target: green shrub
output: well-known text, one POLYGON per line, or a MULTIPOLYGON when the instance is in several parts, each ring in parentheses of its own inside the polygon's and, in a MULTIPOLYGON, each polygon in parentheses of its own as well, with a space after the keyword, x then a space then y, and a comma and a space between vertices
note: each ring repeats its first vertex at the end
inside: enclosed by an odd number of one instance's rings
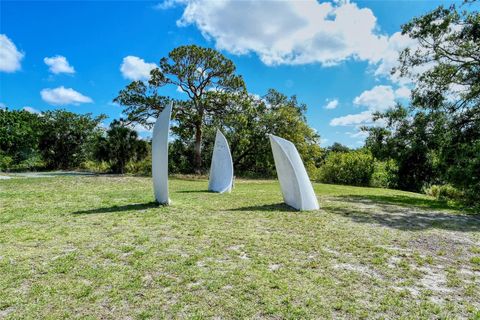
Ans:
POLYGON ((356 150, 358 151, 344 152, 330 152, 327 157, 324 164, 319 168, 319 178, 321 182, 339 184, 361 186, 368 186, 375 168, 373 155, 370 152, 362 150, 356 150))
POLYGON ((445 185, 433 185, 428 187, 423 190, 425 194, 429 195, 436 198, 440 200, 448 200, 461 201, 464 197, 464 193, 459 190, 452 186, 452 185, 447 184, 445 185))
POLYGON ((86 170, 93 172, 100 173, 105 173, 109 171, 110 167, 108 163, 104 161, 99 161, 87 160, 81 164, 80 168, 86 170))
POLYGON ((370 184, 372 187, 391 188, 395 188, 397 185, 397 177, 398 167, 396 162, 392 159, 385 161, 375 161, 375 166, 374 171, 372 175, 370 184))
POLYGON ((138 161, 131 161, 127 163, 126 168, 126 172, 131 174, 142 175, 151 175, 152 161, 151 155, 148 155, 147 157, 142 160, 138 161))
POLYGON ((0 153, 0 170, 3 171, 8 171, 11 167, 13 162, 13 158, 11 157, 0 153))

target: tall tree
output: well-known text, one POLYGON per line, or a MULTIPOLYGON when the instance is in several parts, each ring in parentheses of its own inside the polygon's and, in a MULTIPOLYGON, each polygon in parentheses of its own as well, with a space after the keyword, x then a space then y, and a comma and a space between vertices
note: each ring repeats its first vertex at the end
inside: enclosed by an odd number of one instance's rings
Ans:
MULTIPOLYGON (((480 13, 468 5, 475 1, 466 1, 460 10, 454 4, 448 8, 442 6, 420 17, 413 19, 402 27, 402 33, 417 41, 417 45, 402 51, 399 58, 400 66, 391 72, 411 79, 413 86, 410 109, 399 108, 377 116, 387 120, 387 129, 370 129, 371 134, 367 141, 374 153, 403 155, 399 159, 405 162, 403 167, 412 173, 409 185, 416 185, 415 190, 423 184, 432 182, 451 183, 462 190, 470 201, 480 202, 480 13)), ((399 162, 400 173, 403 166, 399 162)))
POLYGON ((236 69, 233 62, 214 49, 200 47, 195 45, 188 45, 179 47, 171 51, 168 56, 161 59, 159 68, 151 70, 151 77, 147 85, 140 81, 133 82, 120 92, 115 101, 127 107, 125 110, 130 121, 148 122, 148 117, 155 116, 161 111, 168 98, 158 95, 158 88, 168 85, 172 86, 186 94, 189 100, 176 105, 175 117, 183 122, 184 128, 188 127, 192 129, 194 136, 194 156, 195 172, 200 174, 202 167, 202 158, 201 153, 204 121, 206 116, 225 112, 224 108, 226 102, 225 97, 232 92, 245 92, 245 85, 241 76, 235 74, 236 69))
POLYGON ((213 148, 216 127, 222 128, 230 144, 236 174, 270 177, 275 175, 275 169, 268 134, 275 134, 291 141, 295 144, 311 177, 314 178, 316 169, 319 165, 323 155, 319 143, 319 136, 308 124, 305 117, 306 105, 297 101, 296 95, 289 97, 271 88, 267 94, 260 98, 250 95, 239 95, 233 96, 228 100, 230 105, 226 108, 230 111, 225 115, 211 119, 206 129, 206 148, 213 148))

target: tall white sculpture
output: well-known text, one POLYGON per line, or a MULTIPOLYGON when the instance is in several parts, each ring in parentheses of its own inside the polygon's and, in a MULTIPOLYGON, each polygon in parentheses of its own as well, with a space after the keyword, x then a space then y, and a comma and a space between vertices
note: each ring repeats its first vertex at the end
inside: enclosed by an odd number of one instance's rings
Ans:
POLYGON ((211 191, 220 193, 229 192, 231 191, 233 183, 233 163, 231 154, 229 146, 227 141, 224 135, 217 128, 215 143, 212 157, 209 180, 209 185, 208 189, 211 191))
POLYGON ((298 210, 315 210, 319 209, 319 205, 311 183, 303 163, 297 150, 294 144, 289 141, 274 135, 269 135, 271 145, 276 169, 284 200, 286 204, 298 210))
POLYGON ((170 202, 168 190, 168 135, 169 131, 171 114, 173 106, 173 102, 166 107, 164 109, 159 116, 153 128, 152 141, 152 174, 155 199, 158 203, 168 205, 170 202))

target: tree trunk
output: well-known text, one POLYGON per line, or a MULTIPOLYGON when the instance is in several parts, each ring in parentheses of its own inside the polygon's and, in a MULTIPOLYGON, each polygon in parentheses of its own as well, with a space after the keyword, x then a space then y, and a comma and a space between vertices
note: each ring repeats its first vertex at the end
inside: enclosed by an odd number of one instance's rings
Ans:
POLYGON ((201 122, 195 124, 195 134, 194 155, 194 168, 195 174, 201 174, 202 162, 201 153, 202 133, 202 129, 201 122))

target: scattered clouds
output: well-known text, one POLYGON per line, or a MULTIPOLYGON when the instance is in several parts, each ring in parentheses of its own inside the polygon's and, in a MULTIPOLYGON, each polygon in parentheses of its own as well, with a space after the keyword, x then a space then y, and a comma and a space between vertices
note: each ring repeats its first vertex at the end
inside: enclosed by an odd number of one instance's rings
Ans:
POLYGON ((71 74, 75 73, 74 67, 70 65, 65 56, 57 55, 56 56, 50 57, 46 57, 44 58, 44 62, 48 67, 49 65, 49 71, 53 73, 53 74, 57 74, 64 73, 71 74))
MULTIPOLYGON (((236 54, 256 53, 266 65, 319 63, 325 66, 334 65, 349 59, 367 61, 372 64, 380 65, 379 75, 384 74, 396 56, 396 50, 408 41, 398 33, 390 37, 379 32, 376 17, 369 8, 360 8, 354 3, 348 1, 320 2, 316 0, 294 1, 257 1, 253 0, 237 1, 233 0, 215 1, 189 0, 183 2, 185 7, 182 17, 176 22, 180 26, 194 25, 201 31, 204 37, 214 41, 217 48, 236 54)), ((174 1, 165 1, 162 7, 169 7, 171 3, 179 3, 174 1)))
POLYGON ((40 94, 43 100, 48 103, 53 105, 60 106, 72 104, 77 105, 83 103, 90 103, 94 101, 91 98, 80 93, 71 88, 66 88, 62 86, 52 89, 49 88, 41 90, 40 94))
POLYGON ((177 6, 178 4, 185 3, 185 1, 183 0, 164 0, 164 1, 157 4, 153 6, 154 9, 161 10, 165 10, 170 9, 177 6))
POLYGON ((121 65, 120 70, 124 78, 131 80, 148 80, 150 77, 150 71, 158 66, 154 63, 147 63, 142 59, 138 57, 134 56, 128 56, 123 58, 123 61, 121 65))
POLYGON ((22 110, 32 113, 37 114, 39 114, 42 113, 38 110, 29 106, 26 106, 22 108, 22 110))
POLYGON ((411 94, 411 90, 408 88, 403 86, 395 90, 395 95, 397 99, 410 99, 411 94))
POLYGON ((333 126, 341 126, 356 125, 360 125, 372 122, 372 112, 368 111, 363 111, 363 112, 356 114, 350 114, 345 116, 334 118, 330 121, 330 125, 333 126))
POLYGON ((21 69, 21 63, 20 63, 24 56, 24 53, 20 52, 12 41, 12 40, 8 38, 5 34, 0 34, 0 72, 4 72, 11 73, 17 71, 21 69))
POLYGON ((346 132, 346 133, 349 137, 356 138, 366 138, 368 136, 368 132, 363 131, 359 130, 360 131, 352 132, 346 132))
POLYGON ((409 99, 410 95, 410 89, 404 86, 394 89, 389 85, 379 85, 363 92, 353 100, 353 104, 361 107, 365 107, 367 110, 357 114, 351 114, 333 119, 329 122, 331 126, 350 126, 373 125, 372 117, 374 112, 382 112, 396 105, 397 100, 404 99, 409 99))
POLYGON ((337 107, 339 103, 338 99, 334 99, 332 100, 328 99, 325 101, 329 102, 324 106, 325 109, 329 109, 329 110, 337 108, 337 107))

